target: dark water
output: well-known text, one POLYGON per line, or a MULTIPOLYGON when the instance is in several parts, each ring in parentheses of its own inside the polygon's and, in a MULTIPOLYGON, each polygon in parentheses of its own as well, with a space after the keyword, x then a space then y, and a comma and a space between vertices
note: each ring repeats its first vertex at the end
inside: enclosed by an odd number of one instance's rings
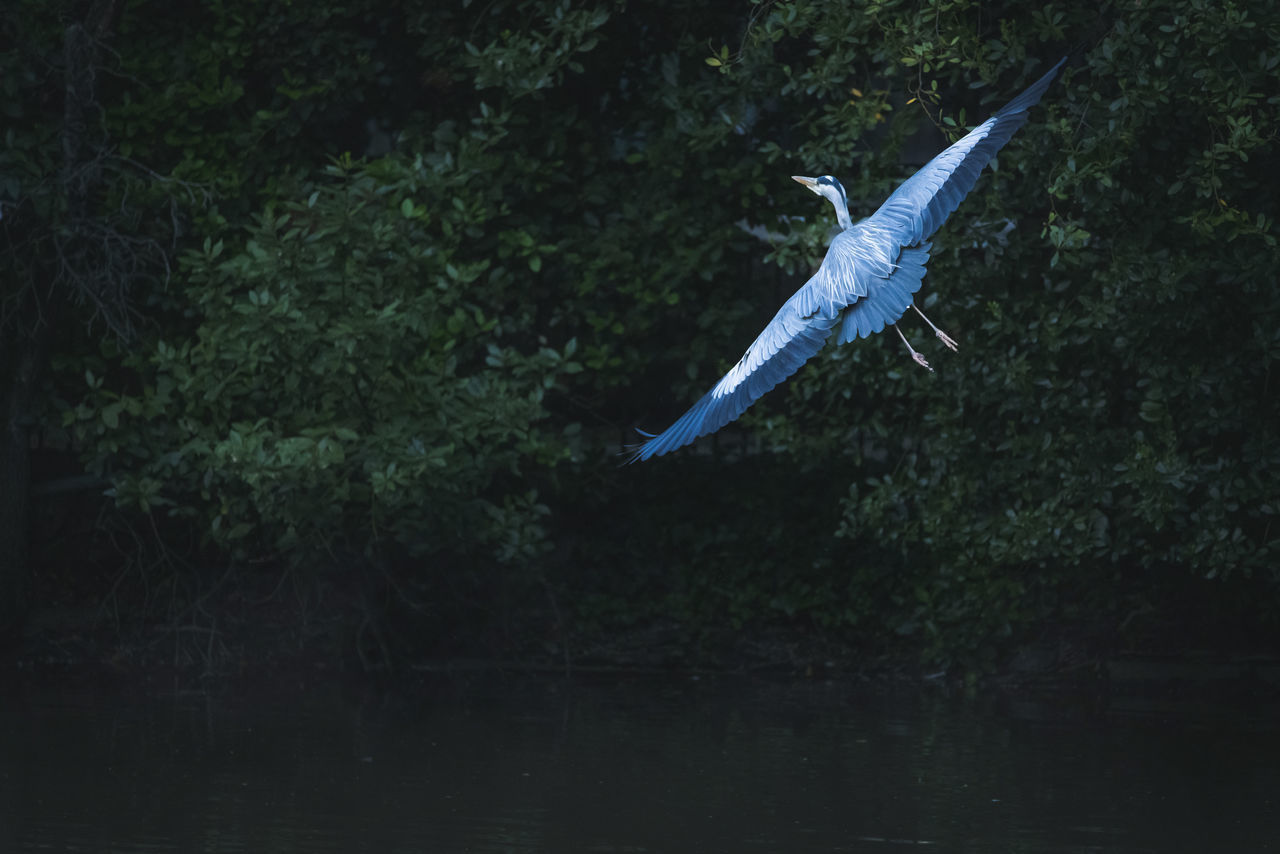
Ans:
POLYGON ((392 693, 283 685, 249 695, 144 695, 79 687, 6 689, 0 704, 0 852, 829 852, 1239 852, 1280 850, 1280 722, 1273 707, 1145 707, 1114 702, 950 697, 939 693, 864 691, 813 683, 787 685, 728 679, 576 682, 489 677, 445 680, 392 693))

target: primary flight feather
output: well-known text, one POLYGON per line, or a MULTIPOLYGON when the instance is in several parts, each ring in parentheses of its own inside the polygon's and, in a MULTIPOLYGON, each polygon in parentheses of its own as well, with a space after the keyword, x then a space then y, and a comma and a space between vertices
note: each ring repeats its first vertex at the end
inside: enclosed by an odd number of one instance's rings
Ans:
MULTIPOLYGON (((834 205, 841 231, 832 241, 820 268, 782 307, 739 360, 712 389, 669 428, 632 448, 631 461, 648 459, 682 447, 738 418, 751 404, 789 376, 823 347, 833 332, 841 344, 882 331, 914 306, 914 295, 921 286, 931 244, 927 242, 974 185, 982 169, 1023 124, 1065 62, 1065 57, 1028 89, 937 156, 896 189, 873 215, 855 224, 851 220, 843 186, 832 176, 794 178, 834 205)), ((954 350, 956 343, 924 317, 941 341, 954 350)), ((927 361, 907 343, 913 358, 927 369, 927 361)))

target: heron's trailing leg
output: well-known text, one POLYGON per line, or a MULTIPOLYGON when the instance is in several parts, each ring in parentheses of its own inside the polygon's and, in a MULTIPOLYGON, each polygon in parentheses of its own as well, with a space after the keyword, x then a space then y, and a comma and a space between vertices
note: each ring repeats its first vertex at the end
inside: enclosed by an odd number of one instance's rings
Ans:
POLYGON ((896 324, 892 326, 897 332, 909 351, 914 361, 932 372, 934 371, 923 356, 913 348, 896 324))
POLYGON ((933 329, 937 337, 949 348, 953 351, 958 351, 957 343, 943 331, 930 321, 924 313, 917 307, 913 303, 912 306, 926 323, 933 329))

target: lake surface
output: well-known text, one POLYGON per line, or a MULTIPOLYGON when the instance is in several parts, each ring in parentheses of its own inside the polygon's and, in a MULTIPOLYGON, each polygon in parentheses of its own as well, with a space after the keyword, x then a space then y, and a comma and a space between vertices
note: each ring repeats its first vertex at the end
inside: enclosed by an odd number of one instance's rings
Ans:
POLYGON ((785 684, 739 678, 624 678, 569 681, 492 675, 481 678, 439 678, 396 691, 282 684, 249 693, 153 694, 80 686, 4 688, 0 700, 0 852, 65 851, 98 852, 691 852, 1242 852, 1280 850, 1280 718, 1274 705, 1175 706, 1066 698, 952 697, 939 690, 865 689, 812 682, 785 684))

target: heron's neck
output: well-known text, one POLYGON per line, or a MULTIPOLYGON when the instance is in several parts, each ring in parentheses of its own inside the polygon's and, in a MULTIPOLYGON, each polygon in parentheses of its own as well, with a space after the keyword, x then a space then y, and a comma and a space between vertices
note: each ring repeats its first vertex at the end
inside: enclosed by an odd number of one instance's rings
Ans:
POLYGON ((838 223, 842 231, 850 229, 853 224, 846 205, 836 201, 832 202, 836 212, 838 223))

